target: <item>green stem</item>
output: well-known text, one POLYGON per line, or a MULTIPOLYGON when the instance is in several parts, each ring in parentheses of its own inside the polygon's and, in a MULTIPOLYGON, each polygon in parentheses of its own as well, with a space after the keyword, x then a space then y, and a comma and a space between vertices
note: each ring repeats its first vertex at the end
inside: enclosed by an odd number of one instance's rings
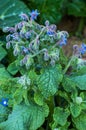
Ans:
POLYGON ((47 27, 43 27, 41 31, 36 37, 35 39, 30 42, 30 44, 35 42, 42 34, 46 28, 47 27))
POLYGON ((33 55, 30 57, 34 57, 47 50, 45 49, 43 49, 33 55))
POLYGON ((70 66, 72 61, 76 58, 74 57, 73 55, 67 65, 63 71, 63 74, 65 74, 70 66))

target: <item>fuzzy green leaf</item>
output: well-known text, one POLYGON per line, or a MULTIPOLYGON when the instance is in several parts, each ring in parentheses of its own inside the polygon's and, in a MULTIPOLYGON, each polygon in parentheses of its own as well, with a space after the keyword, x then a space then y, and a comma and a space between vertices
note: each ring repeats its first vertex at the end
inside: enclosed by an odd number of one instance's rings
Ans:
POLYGON ((35 93, 34 96, 34 101, 39 105, 43 105, 44 104, 44 100, 43 95, 40 94, 42 93, 35 93))
POLYGON ((75 104, 71 103, 70 106, 70 110, 73 117, 76 117, 80 115, 81 111, 81 106, 79 104, 75 104))
POLYGON ((7 108, 1 105, 0 106, 0 123, 5 120, 6 120, 8 114, 6 113, 8 112, 7 108))
POLYGON ((77 76, 71 77, 71 79, 76 85, 80 90, 86 90, 86 75, 80 75, 82 76, 77 76))
POLYGON ((76 118, 73 119, 73 121, 77 129, 78 130, 86 130, 86 113, 82 113, 81 115, 76 118))
POLYGON ((5 49, 1 46, 0 47, 0 61, 5 57, 7 53, 5 49))
POLYGON ((7 70, 13 75, 14 75, 18 72, 20 67, 17 65, 16 61, 12 62, 8 67, 7 70))
POLYGON ((76 89, 75 86, 76 85, 70 78, 65 76, 63 79, 62 83, 63 87, 67 92, 71 92, 75 90, 76 89))
POLYGON ((42 94, 42 96, 43 94, 45 98, 46 98, 53 95, 57 92, 59 83, 61 82, 63 75, 62 77, 61 68, 60 66, 56 66, 54 67, 49 67, 43 70, 42 74, 38 77, 38 87, 42 94))
POLYGON ((12 26, 16 24, 14 23, 18 23, 20 21, 19 14, 21 14, 23 12, 29 12, 29 9, 27 7, 22 1, 18 0, 4 0, 6 1, 0 0, 0 28, 3 28, 5 26, 12 26))
POLYGON ((39 106, 31 103, 31 104, 27 106, 23 104, 24 105, 18 105, 14 107, 13 112, 9 115, 8 120, 5 120, 7 121, 1 123, 0 126, 0 130, 35 130, 39 128, 43 123, 45 119, 45 117, 49 116, 48 115, 49 109, 48 111, 48 107, 49 106, 45 105, 42 107, 39 106))
POLYGON ((3 78, 10 78, 11 77, 7 70, 3 67, 4 68, 0 68, 0 76, 1 80, 3 78))
POLYGON ((63 126, 66 125, 67 119, 70 114, 69 110, 68 109, 64 109, 59 107, 57 107, 54 109, 53 120, 54 118, 54 123, 52 124, 52 128, 54 128, 58 126, 59 125, 63 126))

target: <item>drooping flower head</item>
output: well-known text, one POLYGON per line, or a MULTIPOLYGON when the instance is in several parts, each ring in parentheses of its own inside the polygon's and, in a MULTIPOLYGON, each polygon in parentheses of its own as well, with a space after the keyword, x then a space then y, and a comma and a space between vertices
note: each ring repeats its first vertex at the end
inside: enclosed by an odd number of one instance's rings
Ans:
POLYGON ((26 14, 22 13, 18 16, 20 16, 22 20, 27 21, 28 21, 28 16, 26 14))
POLYGON ((2 105, 6 107, 8 106, 8 99, 6 98, 2 98, 1 102, 0 103, 2 105))
POLYGON ((37 18, 37 16, 41 13, 38 13, 37 8, 36 10, 32 10, 32 11, 33 12, 29 13, 31 21, 32 20, 38 19, 37 18))
MULTIPOLYGON (((49 23, 45 23, 48 25, 46 25, 47 29, 47 35, 51 36, 51 37, 55 35, 56 33, 56 25, 52 24, 53 25, 48 26, 49 23)), ((47 22, 48 22, 48 21, 47 20, 47 22)))
POLYGON ((64 35, 62 35, 60 43, 60 46, 63 46, 67 44, 67 37, 64 35))

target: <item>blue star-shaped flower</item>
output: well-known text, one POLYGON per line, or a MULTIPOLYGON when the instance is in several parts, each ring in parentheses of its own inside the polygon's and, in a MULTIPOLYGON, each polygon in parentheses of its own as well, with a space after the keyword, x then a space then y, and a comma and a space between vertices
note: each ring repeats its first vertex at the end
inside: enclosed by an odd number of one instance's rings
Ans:
POLYGON ((86 44, 82 43, 81 47, 80 48, 80 52, 82 55, 86 53, 86 44))
POLYGON ((38 19, 37 18, 37 17, 40 13, 39 14, 37 10, 31 10, 33 11, 29 14, 31 19, 32 20, 38 19))
POLYGON ((6 98, 2 98, 1 102, 0 103, 2 105, 6 107, 8 106, 8 99, 6 98))

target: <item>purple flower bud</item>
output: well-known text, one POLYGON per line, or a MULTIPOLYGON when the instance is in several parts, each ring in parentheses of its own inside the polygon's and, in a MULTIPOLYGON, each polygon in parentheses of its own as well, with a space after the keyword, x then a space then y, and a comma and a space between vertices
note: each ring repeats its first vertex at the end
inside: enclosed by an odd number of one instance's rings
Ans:
POLYGON ((10 36, 14 39, 12 40, 19 41, 20 39, 18 33, 14 33, 10 36))
POLYGON ((28 21, 28 16, 25 14, 23 13, 18 16, 20 16, 22 20, 27 21, 28 21))
POLYGON ((9 32, 9 27, 4 27, 3 29, 3 33, 4 31, 5 33, 9 32))
POLYGON ((11 27, 9 27, 9 31, 10 33, 14 33, 15 32, 15 28, 11 27))
POLYGON ((56 31, 56 27, 57 29, 56 25, 52 24, 50 27, 50 28, 52 31, 56 31))
POLYGON ((48 26, 49 26, 49 21, 47 21, 49 20, 45 21, 45 25, 48 26))
POLYGON ((30 19, 33 20, 37 19, 37 17, 40 13, 39 14, 37 10, 32 10, 32 12, 28 15, 30 15, 30 19))
POLYGON ((26 54, 28 54, 29 50, 28 52, 28 49, 23 46, 21 48, 23 53, 26 54))
POLYGON ((25 24, 25 22, 23 21, 17 24, 19 30, 23 29, 22 28, 25 24))
POLYGON ((31 34, 30 32, 26 32, 25 34, 25 38, 28 39, 30 38, 31 34))
POLYGON ((21 38, 25 38, 25 33, 21 30, 19 34, 21 38))
POLYGON ((50 57, 49 56, 48 52, 46 52, 48 51, 44 52, 44 61, 48 61, 50 57))
POLYGON ((17 45, 14 47, 13 55, 14 53, 14 56, 17 56, 18 55, 20 51, 17 45))
POLYGON ((32 50, 33 48, 33 43, 30 43, 29 46, 29 48, 27 49, 32 50))
POLYGON ((27 54, 23 59, 22 61, 24 65, 25 64, 26 64, 29 57, 27 54))
POLYGON ((79 51, 79 46, 77 45, 73 45, 73 55, 74 55, 79 58, 81 58, 80 49, 79 51))
POLYGON ((79 46, 77 45, 73 45, 73 50, 79 50, 79 46))
POLYGON ((41 26, 38 24, 37 23, 36 28, 39 30, 41 30, 41 26))
POLYGON ((6 48, 9 49, 11 45, 9 44, 11 44, 10 41, 6 43, 6 48))
POLYGON ((55 60, 53 59, 51 59, 50 64, 52 66, 56 65, 55 64, 55 60))
POLYGON ((15 28, 11 27, 5 27, 4 29, 3 27, 3 32, 7 32, 14 33, 15 32, 15 28))
POLYGON ((18 29, 18 24, 16 24, 15 27, 15 31, 19 30, 18 29))
POLYGON ((61 31, 62 35, 64 35, 67 39, 69 36, 69 35, 67 31, 61 31))
POLYGON ((52 36, 50 37, 54 36, 55 32, 50 29, 47 31, 47 35, 52 36))
POLYGON ((9 35, 6 36, 6 40, 7 42, 10 41, 11 37, 10 33, 9 35))
POLYGON ((60 44, 59 44, 61 47, 67 44, 67 39, 64 34, 63 36, 62 34, 61 39, 60 44))

